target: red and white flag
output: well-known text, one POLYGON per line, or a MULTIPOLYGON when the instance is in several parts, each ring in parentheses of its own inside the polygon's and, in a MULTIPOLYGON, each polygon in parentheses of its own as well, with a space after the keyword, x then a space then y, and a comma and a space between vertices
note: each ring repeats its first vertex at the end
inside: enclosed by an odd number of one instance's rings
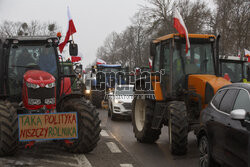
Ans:
POLYGON ((151 70, 152 68, 152 61, 149 57, 149 66, 151 70))
POLYGON ((81 61, 81 57, 77 56, 71 56, 71 61, 73 62, 77 62, 81 61))
POLYGON ((184 35, 185 35, 186 41, 186 53, 188 53, 188 49, 190 48, 190 44, 188 34, 188 32, 184 22, 180 14, 176 8, 174 11, 174 26, 179 33, 179 34, 184 35))
POLYGON ((246 49, 244 49, 245 55, 246 57, 250 57, 250 51, 246 49))
POLYGON ((97 58, 96 64, 98 65, 99 64, 106 64, 106 62, 104 60, 97 58))
POLYGON ((241 57, 241 54, 239 50, 237 56, 237 57, 241 57))
POLYGON ((63 42, 59 44, 59 50, 61 54, 65 46, 69 40, 70 36, 74 34, 75 32, 76 34, 76 29, 73 22, 70 12, 69 7, 67 7, 67 12, 69 21, 68 26, 68 30, 66 34, 65 38, 63 42))

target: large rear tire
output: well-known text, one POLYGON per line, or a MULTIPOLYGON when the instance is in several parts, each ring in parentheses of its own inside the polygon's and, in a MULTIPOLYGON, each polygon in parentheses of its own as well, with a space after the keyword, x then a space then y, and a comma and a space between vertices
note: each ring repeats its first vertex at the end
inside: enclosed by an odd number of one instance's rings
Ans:
POLYGON ((139 96, 136 96, 133 101, 132 106, 132 121, 133 129, 135 136, 139 142, 146 143, 154 143, 159 137, 161 133, 161 128, 157 130, 151 128, 153 119, 154 106, 154 102, 150 100, 144 99, 140 99, 139 96))
POLYGON ((100 90, 94 90, 96 91, 91 91, 90 99, 93 105, 94 105, 98 108, 101 108, 102 106, 102 100, 104 100, 104 92, 100 90))
POLYGON ((17 152, 18 144, 18 119, 16 110, 10 102, 6 101, 0 101, 0 156, 6 156, 15 154, 16 150, 17 152))
POLYGON ((59 112, 77 112, 78 118, 78 139, 74 140, 71 140, 72 144, 67 144, 63 142, 64 147, 70 152, 75 153, 87 153, 91 151, 96 147, 98 142, 100 139, 100 131, 101 131, 99 118, 95 108, 91 103, 83 98, 71 98, 62 103, 61 109, 63 110, 59 112))
POLYGON ((168 126, 170 150, 172 154, 177 155, 183 155, 187 153, 188 137, 188 125, 187 112, 186 107, 184 102, 180 101, 174 101, 169 103, 168 108, 169 117, 168 122, 168 126))

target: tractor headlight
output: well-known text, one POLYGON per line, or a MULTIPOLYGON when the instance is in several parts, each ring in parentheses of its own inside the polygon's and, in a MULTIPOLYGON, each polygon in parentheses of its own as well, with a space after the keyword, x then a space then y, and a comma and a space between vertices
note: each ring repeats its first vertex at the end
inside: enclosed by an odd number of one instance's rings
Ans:
POLYGON ((85 90, 85 94, 90 94, 90 90, 85 90))
POLYGON ((51 104, 55 104, 55 98, 48 98, 50 99, 45 99, 45 104, 50 105, 51 104))
POLYGON ((39 99, 28 99, 28 104, 31 105, 40 105, 41 104, 41 100, 39 99))
POLYGON ((124 103, 122 101, 115 99, 115 103, 119 104, 117 103, 124 103))
POLYGON ((44 87, 48 88, 52 88, 56 86, 55 82, 48 84, 44 87))
POLYGON ((36 89, 41 87, 39 85, 27 82, 26 81, 26 86, 29 88, 31 88, 36 89))

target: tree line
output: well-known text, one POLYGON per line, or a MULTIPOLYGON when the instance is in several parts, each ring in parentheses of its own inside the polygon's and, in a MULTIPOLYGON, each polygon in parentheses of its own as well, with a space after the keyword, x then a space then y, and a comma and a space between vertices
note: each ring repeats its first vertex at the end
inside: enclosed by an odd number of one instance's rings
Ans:
POLYGON ((214 8, 210 7, 211 5, 202 0, 145 0, 145 5, 141 5, 139 9, 131 20, 131 24, 121 33, 113 32, 108 35, 102 46, 99 47, 97 51, 97 57, 102 59, 111 64, 118 63, 131 68, 138 66, 147 66, 148 64, 150 40, 171 33, 177 33, 173 26, 173 9, 177 7, 185 23, 189 33, 210 34, 221 35, 220 50, 220 54, 227 55, 225 54, 236 55, 240 50, 243 55, 244 48, 249 49, 249 35, 250 6, 248 0, 214 0, 213 2, 215 6, 214 8))

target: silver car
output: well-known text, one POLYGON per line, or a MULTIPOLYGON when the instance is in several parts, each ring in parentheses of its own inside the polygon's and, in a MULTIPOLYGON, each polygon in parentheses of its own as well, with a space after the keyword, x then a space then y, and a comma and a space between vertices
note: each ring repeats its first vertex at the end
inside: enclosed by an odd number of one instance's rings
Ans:
POLYGON ((115 120, 118 116, 121 116, 131 118, 132 106, 133 94, 133 90, 134 86, 132 85, 116 85, 114 90, 111 94, 110 92, 108 100, 109 108, 108 114, 111 118, 111 120, 115 120))

